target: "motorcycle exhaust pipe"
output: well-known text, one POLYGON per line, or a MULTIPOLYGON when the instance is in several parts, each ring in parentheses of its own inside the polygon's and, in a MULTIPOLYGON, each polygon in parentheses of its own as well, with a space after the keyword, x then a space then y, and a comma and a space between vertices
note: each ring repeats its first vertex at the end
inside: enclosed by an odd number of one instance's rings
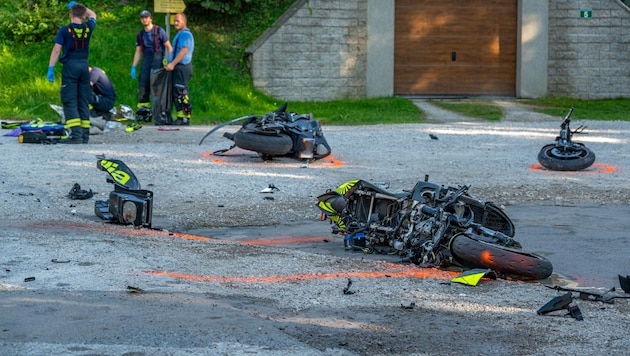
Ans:
POLYGON ((302 138, 302 145, 303 149, 299 152, 299 158, 306 159, 311 159, 314 157, 315 143, 315 139, 306 138, 302 138))

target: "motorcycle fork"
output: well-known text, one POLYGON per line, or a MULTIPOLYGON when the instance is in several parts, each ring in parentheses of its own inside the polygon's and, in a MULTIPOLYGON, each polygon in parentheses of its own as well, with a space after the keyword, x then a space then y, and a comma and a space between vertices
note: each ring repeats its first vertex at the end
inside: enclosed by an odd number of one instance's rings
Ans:
POLYGON ((431 246, 428 246, 425 253, 423 257, 423 263, 428 263, 428 257, 431 255, 435 256, 433 253, 433 249, 440 244, 443 237, 448 227, 448 216, 445 220, 442 215, 446 213, 440 211, 440 217, 438 221, 440 225, 437 231, 433 236, 431 246))

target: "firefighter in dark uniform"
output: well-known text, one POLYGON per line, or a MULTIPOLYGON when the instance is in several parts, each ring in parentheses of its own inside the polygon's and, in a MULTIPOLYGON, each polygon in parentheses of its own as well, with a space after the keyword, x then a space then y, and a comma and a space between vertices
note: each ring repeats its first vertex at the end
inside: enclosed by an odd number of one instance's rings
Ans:
POLYGON ((111 120, 112 113, 109 111, 115 107, 116 94, 113 85, 104 71, 101 68, 89 66, 90 78, 90 83, 92 87, 93 93, 91 97, 90 102, 95 117, 102 116, 107 121, 111 120))
POLYGON ((138 63, 142 58, 139 78, 138 103, 138 109, 143 108, 150 108, 151 95, 150 80, 154 71, 163 68, 165 62, 172 50, 170 41, 164 29, 152 23, 153 20, 150 11, 144 10, 140 12, 140 18, 143 28, 136 36, 136 50, 133 59, 131 71, 131 78, 136 80, 136 68, 138 63))
POLYGON ((177 118, 172 125, 189 125, 190 123, 192 108, 188 92, 188 83, 192 76, 192 60, 194 49, 194 38, 187 26, 187 19, 186 15, 182 13, 177 13, 174 18, 174 26, 178 31, 173 40, 174 46, 173 51, 169 58, 169 62, 164 69, 173 72, 173 88, 172 92, 174 105, 177 112, 177 118))
POLYGON ((54 68, 58 60, 63 64, 62 73, 62 81, 60 91, 60 95, 64 113, 64 127, 72 132, 69 138, 60 140, 60 143, 88 143, 89 139, 90 119, 89 101, 92 91, 90 85, 90 79, 88 59, 90 40, 96 25, 96 14, 84 5, 79 3, 71 2, 69 15, 71 23, 60 28, 55 38, 50 58, 47 77, 50 82, 54 82, 55 78, 54 68), (85 24, 83 21, 88 18, 85 24))

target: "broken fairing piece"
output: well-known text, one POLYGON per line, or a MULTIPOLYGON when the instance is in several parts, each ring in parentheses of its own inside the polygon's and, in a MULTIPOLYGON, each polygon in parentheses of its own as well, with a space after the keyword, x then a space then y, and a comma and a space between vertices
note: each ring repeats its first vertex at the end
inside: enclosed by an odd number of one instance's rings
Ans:
POLYGON ((582 321, 583 319, 582 313, 577 305, 573 305, 575 306, 569 306, 568 310, 569 312, 568 314, 572 317, 579 321, 582 321))
POLYGON ((630 276, 628 275, 625 277, 618 275, 620 286, 625 293, 630 293, 630 276))
POLYGON ((562 310, 567 309, 568 313, 564 315, 569 315, 577 320, 582 321, 583 319, 582 313, 577 305, 571 305, 573 298, 571 292, 565 294, 554 298, 547 303, 537 311, 537 315, 544 315, 554 311, 562 310))
POLYGON ((71 199, 76 200, 85 200, 90 198, 94 196, 92 190, 86 191, 87 190, 82 190, 79 184, 75 183, 67 196, 71 199))
POLYGON ((568 307, 573 300, 572 294, 569 292, 561 296, 557 296, 545 304, 545 305, 538 309, 537 314, 540 315, 544 315, 551 312, 559 310, 568 309, 568 307))
POLYGON ((490 269, 483 269, 475 268, 477 269, 472 269, 462 272, 459 276, 452 279, 451 282, 454 282, 474 286, 476 286, 481 279, 481 278, 486 277, 496 280, 497 276, 496 272, 495 272, 490 269))

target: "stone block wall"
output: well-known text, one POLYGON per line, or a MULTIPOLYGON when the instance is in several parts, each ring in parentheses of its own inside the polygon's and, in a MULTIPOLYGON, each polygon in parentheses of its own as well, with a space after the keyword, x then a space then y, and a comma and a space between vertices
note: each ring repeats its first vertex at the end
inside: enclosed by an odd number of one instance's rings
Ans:
POLYGON ((314 101, 325 101, 342 98, 362 98, 366 97, 367 27, 367 0, 299 0, 276 22, 277 26, 269 30, 248 49, 250 67, 254 86, 271 96, 283 100, 314 101))
POLYGON ((548 96, 569 96, 584 99, 616 98, 622 96, 630 96, 630 11, 620 0, 592 0, 588 1, 566 0, 549 0, 549 50, 548 73, 548 96), (592 9, 592 18, 580 18, 580 9, 592 9))

